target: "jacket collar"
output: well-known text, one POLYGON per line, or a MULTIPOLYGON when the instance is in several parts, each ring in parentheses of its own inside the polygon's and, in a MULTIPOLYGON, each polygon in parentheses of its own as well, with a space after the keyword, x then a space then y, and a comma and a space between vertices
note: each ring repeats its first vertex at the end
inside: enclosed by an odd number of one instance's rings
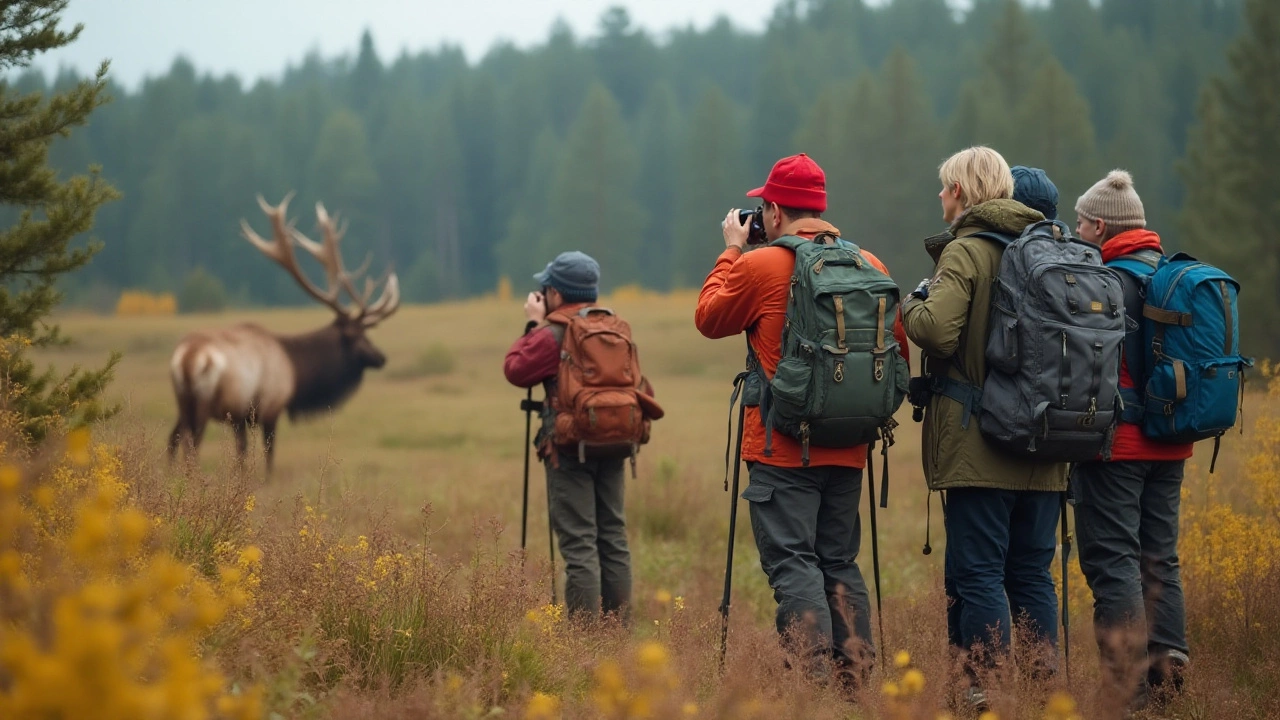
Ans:
POLYGON ((792 235, 811 239, 819 233, 826 232, 839 236, 841 232, 834 225, 820 218, 800 218, 783 227, 781 236, 792 235))

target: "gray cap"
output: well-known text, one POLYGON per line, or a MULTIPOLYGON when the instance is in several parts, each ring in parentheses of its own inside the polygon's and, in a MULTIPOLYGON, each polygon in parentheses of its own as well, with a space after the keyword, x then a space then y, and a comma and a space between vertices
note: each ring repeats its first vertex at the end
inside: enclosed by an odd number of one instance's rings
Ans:
POLYGON ((540 285, 555 288, 566 302, 590 302, 596 300, 600 273, 599 265, 593 258, 579 251, 569 251, 560 254, 541 271, 533 276, 540 285))

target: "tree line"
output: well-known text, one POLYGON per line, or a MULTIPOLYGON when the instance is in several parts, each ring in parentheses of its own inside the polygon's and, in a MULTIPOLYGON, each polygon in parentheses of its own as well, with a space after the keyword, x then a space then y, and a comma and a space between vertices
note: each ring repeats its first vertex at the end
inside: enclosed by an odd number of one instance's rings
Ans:
MULTIPOLYGON (((542 43, 527 50, 500 44, 473 64, 454 46, 384 58, 366 32, 354 57, 309 56, 275 80, 246 86, 234 77, 211 77, 182 59, 132 93, 108 82, 112 102, 96 111, 88 127, 54 143, 50 162, 70 174, 96 164, 122 197, 99 210, 94 232, 104 249, 64 284, 71 302, 99 304, 127 288, 178 292, 188 280, 216 278, 239 301, 261 305, 304 302, 294 283, 239 237, 239 218, 262 228, 255 194, 274 202, 296 189, 291 212, 304 232, 314 227, 316 200, 350 221, 346 253, 352 266, 371 253, 375 270, 393 264, 411 303, 490 292, 504 275, 519 285, 559 250, 580 249, 600 259, 605 289, 631 283, 659 289, 697 286, 721 247, 717 221, 786 153, 807 151, 828 171, 829 217, 849 239, 872 248, 904 283, 929 272, 920 239, 941 229, 935 168, 948 153, 973 143, 992 144, 1013 163, 1044 167, 1058 186, 1066 220, 1078 195, 1113 166, 1130 169, 1146 205, 1149 222, 1177 248, 1196 239, 1178 212, 1199 189, 1222 155, 1187 148, 1204 134, 1202 88, 1229 68, 1227 48, 1242 30, 1246 3, 1267 14, 1266 3, 1241 0, 1057 0, 1025 6, 1014 0, 975 0, 961 13, 942 0, 783 0, 761 33, 744 32, 725 18, 705 29, 681 28, 659 38, 633 25, 624 9, 609 9, 588 38, 556 24, 542 43)), ((28 72, 9 79, 13 91, 54 93, 84 79, 28 72)), ((1231 92, 1222 89, 1219 114, 1234 111, 1231 92)))

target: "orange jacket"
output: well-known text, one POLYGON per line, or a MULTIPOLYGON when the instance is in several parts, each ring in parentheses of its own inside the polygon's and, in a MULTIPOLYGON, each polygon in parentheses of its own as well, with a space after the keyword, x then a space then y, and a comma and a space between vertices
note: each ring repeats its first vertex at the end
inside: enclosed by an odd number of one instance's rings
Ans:
MULTIPOLYGON (((704 336, 715 339, 733 336, 745 331, 749 342, 768 377, 772 377, 781 358, 781 341, 795 254, 781 247, 764 247, 745 253, 729 247, 719 257, 701 289, 694 323, 704 336)), ((765 431, 758 407, 748 407, 745 414, 742 459, 779 467, 801 467, 801 446, 798 441, 775 431, 772 436, 772 457, 764 457, 765 431)), ((810 448, 810 466, 865 467, 867 449, 864 445, 852 448, 810 448)), ((838 234, 837 229, 821 219, 801 219, 791 226, 789 233, 810 239, 822 230, 838 234)), ((909 348, 899 312, 895 333, 903 357, 909 359, 909 348)), ((888 269, 868 251, 860 250, 869 263, 888 275, 888 269)))

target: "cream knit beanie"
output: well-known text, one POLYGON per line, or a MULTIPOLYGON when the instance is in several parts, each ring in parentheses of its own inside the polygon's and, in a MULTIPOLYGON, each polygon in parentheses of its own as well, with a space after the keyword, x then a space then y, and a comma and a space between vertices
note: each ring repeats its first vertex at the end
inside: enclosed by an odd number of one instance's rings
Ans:
POLYGON ((1118 169, 1110 172, 1104 179, 1097 182, 1078 199, 1075 208, 1076 213, 1089 219, 1105 221, 1110 227, 1120 231, 1142 228, 1146 226, 1144 207, 1133 186, 1133 179, 1127 171, 1118 169))

